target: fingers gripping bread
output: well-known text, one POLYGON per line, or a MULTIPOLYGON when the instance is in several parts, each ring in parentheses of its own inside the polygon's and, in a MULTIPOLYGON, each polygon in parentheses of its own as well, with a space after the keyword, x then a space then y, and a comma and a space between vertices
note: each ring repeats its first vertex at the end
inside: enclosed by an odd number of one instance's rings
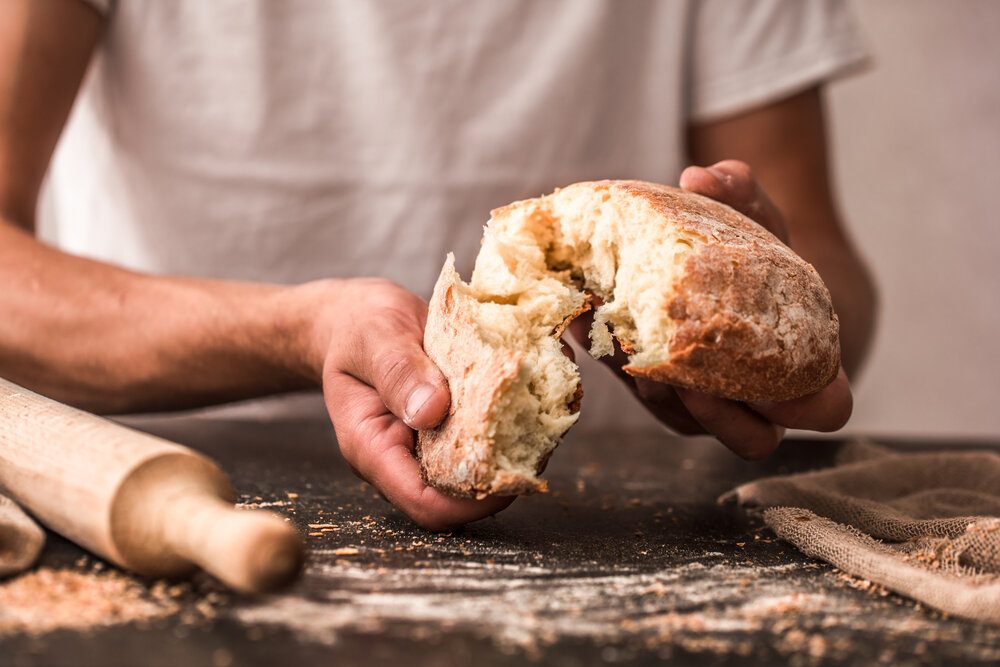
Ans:
POLYGON ((590 334, 592 355, 602 356, 613 352, 612 336, 630 356, 625 370, 631 374, 742 401, 782 401, 815 392, 830 382, 839 368, 838 322, 827 289, 814 269, 766 230, 729 207, 708 198, 659 185, 635 181, 604 181, 574 184, 545 197, 517 202, 493 211, 469 285, 459 279, 450 255, 436 286, 425 332, 425 350, 447 377, 452 395, 450 413, 438 428, 418 433, 417 454, 427 483, 456 495, 477 497, 545 491, 545 482, 536 477, 567 429, 576 421, 582 392, 576 367, 562 352, 559 337, 569 321, 590 307, 591 293, 600 299, 590 334))

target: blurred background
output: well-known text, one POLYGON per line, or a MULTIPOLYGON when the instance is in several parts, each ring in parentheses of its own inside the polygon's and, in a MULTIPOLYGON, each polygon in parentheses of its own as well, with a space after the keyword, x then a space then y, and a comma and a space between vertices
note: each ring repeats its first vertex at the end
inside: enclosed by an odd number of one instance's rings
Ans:
POLYGON ((828 98, 837 183, 844 215, 873 268, 881 293, 881 317, 873 350, 864 374, 856 384, 855 413, 848 428, 851 432, 927 436, 996 437, 1000 432, 1000 173, 1000 2, 989 0, 853 0, 853 8, 868 38, 873 57, 870 69, 831 85, 828 98))

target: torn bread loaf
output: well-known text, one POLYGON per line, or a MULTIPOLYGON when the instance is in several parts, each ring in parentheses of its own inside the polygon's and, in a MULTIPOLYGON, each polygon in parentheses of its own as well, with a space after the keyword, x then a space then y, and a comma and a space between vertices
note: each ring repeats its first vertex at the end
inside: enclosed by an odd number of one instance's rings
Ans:
POLYGON ((546 490, 538 475, 563 435, 576 420, 582 394, 576 365, 563 353, 559 337, 570 321, 590 307, 591 294, 599 299, 590 336, 593 356, 612 354, 615 338, 630 358, 625 370, 631 374, 740 401, 770 402, 792 399, 819 390, 835 378, 839 365, 838 321, 827 290, 816 271, 764 228, 722 203, 670 187, 635 181, 605 181, 574 184, 545 197, 517 202, 493 211, 469 285, 460 280, 449 255, 431 299, 424 343, 426 351, 448 379, 452 399, 449 414, 439 427, 418 434, 417 453, 427 483, 458 496, 512 495, 546 490))

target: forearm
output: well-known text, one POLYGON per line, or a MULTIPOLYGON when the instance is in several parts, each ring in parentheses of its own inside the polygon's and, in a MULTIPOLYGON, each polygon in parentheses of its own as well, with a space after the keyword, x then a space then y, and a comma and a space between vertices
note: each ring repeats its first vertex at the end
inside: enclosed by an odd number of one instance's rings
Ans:
POLYGON ((320 368, 310 354, 307 290, 261 284, 148 276, 62 253, 41 244, 25 232, 0 222, 0 311, 0 375, 58 399, 101 413, 185 408, 319 385, 320 368))

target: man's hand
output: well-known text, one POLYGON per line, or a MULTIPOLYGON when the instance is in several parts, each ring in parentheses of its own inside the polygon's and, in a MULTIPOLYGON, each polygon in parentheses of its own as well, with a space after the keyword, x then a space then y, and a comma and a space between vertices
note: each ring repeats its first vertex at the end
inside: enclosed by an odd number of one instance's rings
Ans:
MULTIPOLYGON (((776 449, 787 427, 819 431, 835 431, 845 424, 851 413, 853 396, 842 368, 832 383, 815 394, 786 402, 771 404, 748 404, 716 397, 696 391, 629 376, 621 369, 628 359, 619 352, 606 361, 644 404, 661 422, 683 434, 709 433, 741 457, 751 460, 763 459, 776 449)), ((728 159, 707 168, 690 167, 681 174, 680 185, 682 189, 708 196, 729 205, 755 220, 783 240, 787 241, 787 228, 781 213, 760 187, 746 163, 728 159)), ((577 339, 585 342, 589 328, 586 318, 581 318, 570 328, 577 339)))
POLYGON ((334 293, 318 318, 314 338, 316 352, 322 356, 322 385, 327 405, 342 453, 355 472, 381 492, 383 496, 421 526, 434 531, 446 530, 494 514, 510 504, 514 499, 492 497, 481 501, 452 498, 426 485, 421 478, 418 464, 413 455, 415 430, 436 426, 446 416, 450 400, 446 380, 421 347, 428 306, 423 300, 391 282, 372 278, 316 283, 305 289, 327 289, 326 294, 334 293))

